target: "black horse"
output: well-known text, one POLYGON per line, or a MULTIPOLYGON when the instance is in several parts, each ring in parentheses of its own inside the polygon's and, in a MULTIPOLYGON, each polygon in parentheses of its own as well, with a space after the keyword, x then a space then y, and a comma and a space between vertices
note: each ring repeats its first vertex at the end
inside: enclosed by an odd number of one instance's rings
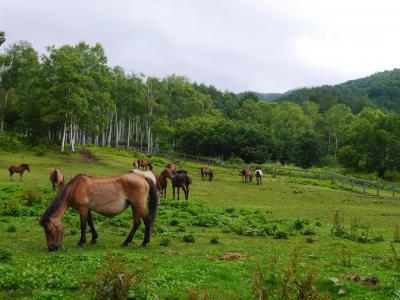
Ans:
MULTIPOLYGON (((179 189, 178 190, 178 200, 180 200, 179 190, 181 187, 185 194, 185 199, 188 200, 189 194, 189 186, 192 182, 186 171, 184 172, 186 173, 178 173, 178 170, 175 174, 172 179, 173 195, 173 199, 175 199, 175 188, 179 189)), ((181 170, 179 170, 179 171, 183 171, 181 170)))

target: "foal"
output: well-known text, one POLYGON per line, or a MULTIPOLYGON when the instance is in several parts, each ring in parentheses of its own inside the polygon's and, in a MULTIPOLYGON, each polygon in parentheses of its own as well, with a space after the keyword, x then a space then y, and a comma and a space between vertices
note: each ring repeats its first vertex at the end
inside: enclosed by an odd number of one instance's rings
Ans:
POLYGON ((246 168, 242 170, 241 175, 242 173, 242 178, 243 182, 252 182, 253 174, 250 168, 246 168))
POLYGON ((137 161, 137 168, 139 169, 144 168, 146 170, 152 170, 153 168, 153 167, 149 160, 145 159, 140 159, 138 160, 137 161))
POLYGON ((50 179, 52 186, 54 192, 56 189, 56 187, 59 191, 63 188, 64 184, 64 175, 62 171, 58 168, 54 167, 50 172, 50 179))
POLYGON ((161 197, 166 198, 166 194, 168 182, 168 178, 172 180, 173 177, 170 169, 169 168, 165 168, 156 178, 157 178, 157 187, 160 193, 161 193, 161 197))
POLYGON ((213 177, 213 173, 212 169, 206 166, 204 166, 200 168, 202 179, 202 180, 206 180, 208 178, 209 181, 212 181, 213 177))
POLYGON ((178 190, 178 200, 180 200, 179 190, 181 187, 184 192, 186 201, 187 199, 188 201, 189 193, 189 186, 192 182, 190 178, 187 174, 183 173, 177 173, 173 176, 172 180, 173 192, 173 199, 175 199, 175 188, 177 188, 178 190))
POLYGON ((11 182, 12 178, 12 177, 14 173, 19 173, 20 175, 20 181, 23 181, 23 174, 26 169, 29 173, 30 171, 29 165, 24 163, 19 166, 15 166, 15 165, 9 167, 9 177, 11 182))

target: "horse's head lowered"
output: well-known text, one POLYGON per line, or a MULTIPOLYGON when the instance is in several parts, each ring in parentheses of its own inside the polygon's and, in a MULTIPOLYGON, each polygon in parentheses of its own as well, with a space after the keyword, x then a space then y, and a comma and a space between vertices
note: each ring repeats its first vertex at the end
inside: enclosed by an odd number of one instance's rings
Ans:
POLYGON ((44 228, 47 244, 49 251, 55 251, 60 249, 61 248, 62 238, 63 240, 64 227, 63 223, 59 220, 54 219, 50 218, 46 220, 43 217, 40 223, 44 228))
POLYGON ((21 164, 20 167, 21 167, 28 171, 29 173, 30 171, 30 169, 29 164, 21 164))

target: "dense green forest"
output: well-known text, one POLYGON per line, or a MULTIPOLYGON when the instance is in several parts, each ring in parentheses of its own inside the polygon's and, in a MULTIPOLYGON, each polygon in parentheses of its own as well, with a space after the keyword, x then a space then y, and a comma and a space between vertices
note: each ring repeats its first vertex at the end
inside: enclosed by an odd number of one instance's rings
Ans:
MULTIPOLYGON (((257 94, 249 92, 239 96, 229 91, 221 91, 212 86, 195 83, 182 76, 171 75, 164 78, 158 78, 136 73, 127 73, 121 66, 109 67, 105 52, 100 44, 90 45, 83 42, 76 45, 52 46, 47 48, 47 52, 41 55, 25 40, 0 48, 0 147, 10 147, 16 140, 34 145, 48 143, 59 146, 62 152, 67 147, 74 151, 76 144, 93 144, 103 146, 135 145, 153 148, 172 149, 191 154, 239 158, 249 162, 277 161, 283 163, 291 163, 307 168, 313 165, 333 165, 337 162, 354 171, 373 172, 388 179, 395 177, 400 168, 400 116, 396 111, 400 111, 400 71, 383 72, 361 80, 352 81, 337 86, 298 90, 277 101, 269 102, 259 101, 257 94)), ((3 33, 0 37, 0 44, 6 39, 3 33)))

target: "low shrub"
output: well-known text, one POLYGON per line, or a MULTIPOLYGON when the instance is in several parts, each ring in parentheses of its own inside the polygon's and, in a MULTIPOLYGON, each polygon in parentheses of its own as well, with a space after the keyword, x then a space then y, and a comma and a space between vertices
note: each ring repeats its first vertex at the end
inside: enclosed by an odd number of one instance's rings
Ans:
POLYGON ((11 233, 12 232, 16 232, 17 230, 16 226, 14 225, 10 225, 8 226, 6 231, 11 233))
POLYGON ((4 249, 0 249, 0 261, 3 262, 8 262, 12 260, 12 252, 8 250, 4 249))
POLYGON ((182 239, 184 241, 182 242, 190 243, 194 243, 195 241, 195 239, 193 235, 191 234, 185 234, 182 239))
POLYGON ((211 244, 218 244, 219 242, 219 237, 217 236, 215 236, 211 238, 210 241, 211 244))
POLYGON ((162 238, 159 244, 162 246, 170 246, 171 244, 171 243, 170 239, 166 238, 162 238))
POLYGON ((303 235, 314 235, 316 234, 316 230, 314 228, 310 227, 306 227, 302 232, 303 235))
POLYGON ((285 231, 281 230, 277 231, 276 231, 274 235, 274 239, 288 239, 289 235, 289 233, 285 231))

